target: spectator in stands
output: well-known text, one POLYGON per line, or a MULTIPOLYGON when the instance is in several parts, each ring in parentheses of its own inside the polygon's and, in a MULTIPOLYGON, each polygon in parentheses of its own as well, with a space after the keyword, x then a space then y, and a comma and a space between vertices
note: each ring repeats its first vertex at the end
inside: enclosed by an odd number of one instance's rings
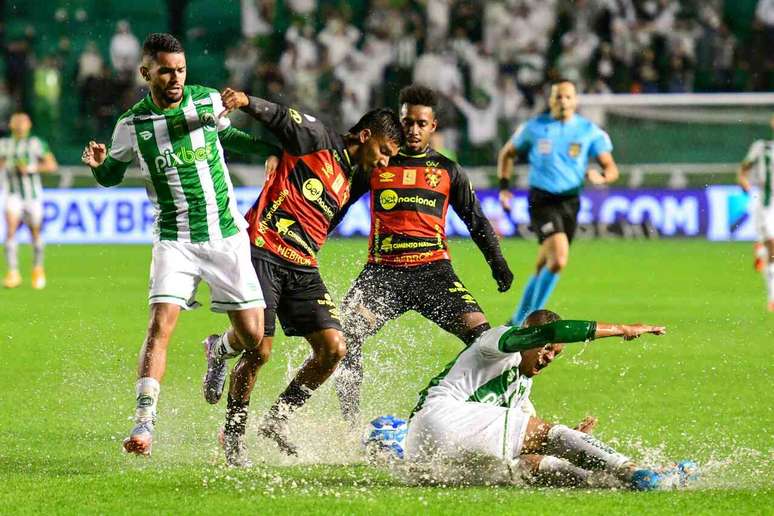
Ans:
POLYGON ((116 25, 116 30, 110 42, 110 53, 111 63, 114 69, 120 78, 127 81, 135 75, 140 62, 140 44, 138 40, 131 31, 129 23, 125 20, 119 20, 116 25))
POLYGON ((224 66, 229 73, 228 85, 241 91, 247 89, 253 71, 258 61, 258 50, 248 39, 242 39, 237 46, 229 48, 226 52, 224 66))
POLYGON ((0 136, 5 136, 8 132, 8 121, 13 110, 13 104, 5 81, 0 79, 0 136))
POLYGON ((94 41, 89 41, 85 46, 83 51, 78 59, 77 84, 81 87, 90 78, 99 76, 103 67, 104 61, 94 41))
POLYGON ((464 116, 466 120, 466 136, 468 153, 461 160, 467 164, 476 165, 490 163, 498 150, 498 119, 501 109, 501 100, 495 88, 485 91, 476 89, 471 103, 456 91, 451 97, 454 104, 464 116))
POLYGON ((341 13, 333 11, 329 16, 326 22, 324 29, 319 33, 318 38, 319 43, 325 47, 327 54, 328 64, 335 67, 351 52, 355 49, 355 45, 360 37, 360 31, 355 27, 347 22, 341 14, 341 13))
POLYGON ((774 57, 771 50, 774 48, 774 0, 759 0, 756 8, 754 25, 756 29, 754 49, 753 50, 753 63, 754 67, 753 74, 753 88, 760 91, 766 91, 774 86, 771 82, 772 76, 774 73, 774 57))
POLYGON ((54 57, 49 55, 44 58, 33 71, 33 109, 36 131, 47 141, 55 147, 59 139, 60 132, 57 127, 60 119, 61 95, 61 74, 58 63, 54 57))

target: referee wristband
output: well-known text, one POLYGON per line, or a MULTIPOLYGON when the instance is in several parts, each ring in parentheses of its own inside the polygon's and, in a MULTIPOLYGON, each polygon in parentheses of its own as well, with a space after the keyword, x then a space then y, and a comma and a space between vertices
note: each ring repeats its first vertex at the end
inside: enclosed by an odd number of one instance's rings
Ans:
POLYGON ((500 178, 499 179, 499 189, 502 190, 508 190, 510 187, 510 182, 508 178, 504 178, 502 177, 500 178))

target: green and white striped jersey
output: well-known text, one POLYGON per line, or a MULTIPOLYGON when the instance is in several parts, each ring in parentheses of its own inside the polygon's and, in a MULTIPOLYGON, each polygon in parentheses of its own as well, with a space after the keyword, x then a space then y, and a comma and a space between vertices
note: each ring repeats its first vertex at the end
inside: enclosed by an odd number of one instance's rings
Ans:
POLYGON ((751 183, 761 189, 760 198, 763 206, 770 206, 774 198, 774 140, 761 140, 753 142, 743 162, 748 165, 752 165, 752 173, 750 177, 751 183))
POLYGON ((418 404, 413 410, 412 415, 419 411, 425 404, 435 398, 448 399, 459 401, 484 403, 499 406, 515 408, 528 401, 532 383, 532 379, 520 373, 518 367, 521 361, 521 353, 501 351, 499 343, 500 337, 511 328, 507 326, 500 326, 486 331, 473 343, 459 354, 439 375, 432 379, 427 387, 420 392, 418 404))
POLYGON ((224 109, 218 90, 206 87, 189 85, 184 87, 183 100, 178 108, 163 110, 154 104, 149 94, 120 117, 114 130, 109 156, 118 161, 127 164, 136 157, 146 182, 148 195, 156 211, 155 239, 189 242, 202 242, 226 238, 245 228, 247 224, 238 210, 218 133, 231 126, 228 117, 216 118, 224 109))
POLYGON ((42 196, 42 189, 40 176, 37 170, 44 156, 50 152, 47 142, 36 136, 29 136, 20 140, 12 136, 0 139, 0 162, 4 162, 4 187, 8 195, 17 195, 24 200, 40 200, 42 196), (27 167, 27 174, 22 174, 17 168, 21 165, 27 167))

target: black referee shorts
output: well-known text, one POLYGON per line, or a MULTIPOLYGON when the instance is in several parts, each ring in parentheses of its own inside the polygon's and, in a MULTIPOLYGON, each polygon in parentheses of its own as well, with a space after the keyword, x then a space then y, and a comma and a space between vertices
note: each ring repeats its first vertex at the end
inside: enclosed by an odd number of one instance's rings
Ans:
POLYGON ((536 233, 538 240, 541 244, 549 237, 557 233, 565 233, 571 243, 577 230, 577 218, 580 207, 580 197, 576 195, 557 195, 535 188, 530 188, 528 195, 528 207, 531 229, 536 233))

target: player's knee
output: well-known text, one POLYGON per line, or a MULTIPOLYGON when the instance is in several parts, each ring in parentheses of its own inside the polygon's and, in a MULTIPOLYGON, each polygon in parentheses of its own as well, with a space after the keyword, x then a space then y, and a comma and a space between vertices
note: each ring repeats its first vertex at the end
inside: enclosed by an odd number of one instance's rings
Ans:
POLYGON ((238 332, 237 336, 241 342, 243 349, 248 350, 260 350, 263 339, 264 333, 263 323, 259 321, 245 328, 243 328, 238 332))
POLYGON ((555 274, 560 273, 567 265, 569 256, 565 254, 559 254, 559 255, 552 257, 548 262, 547 266, 550 271, 555 274))
POLYGON ((257 346, 254 350, 254 352, 260 364, 266 364, 269 360, 271 356, 271 346, 268 341, 262 340, 257 346))
POLYGON ((346 356, 347 350, 346 344, 342 334, 339 332, 333 332, 326 336, 325 342, 321 349, 323 357, 322 357, 326 362, 333 363, 338 363, 346 356))

